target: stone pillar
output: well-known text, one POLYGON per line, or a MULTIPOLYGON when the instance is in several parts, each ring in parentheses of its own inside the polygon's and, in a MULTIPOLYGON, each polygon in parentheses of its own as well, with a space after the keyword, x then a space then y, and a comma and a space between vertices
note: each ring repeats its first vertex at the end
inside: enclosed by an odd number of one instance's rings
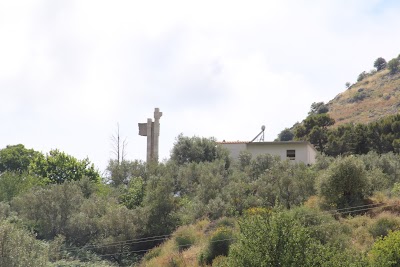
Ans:
POLYGON ((159 108, 155 108, 154 115, 154 121, 155 119, 154 123, 151 118, 148 118, 147 123, 138 123, 139 129, 139 135, 143 136, 147 136, 147 161, 148 163, 152 161, 158 161, 159 141, 160 127, 160 123, 159 121, 163 113, 159 111, 159 108))
POLYGON ((153 124, 153 159, 158 162, 159 147, 159 143, 160 127, 160 123, 159 121, 162 115, 162 112, 159 111, 159 108, 155 108, 154 115, 154 120, 155 120, 153 124))

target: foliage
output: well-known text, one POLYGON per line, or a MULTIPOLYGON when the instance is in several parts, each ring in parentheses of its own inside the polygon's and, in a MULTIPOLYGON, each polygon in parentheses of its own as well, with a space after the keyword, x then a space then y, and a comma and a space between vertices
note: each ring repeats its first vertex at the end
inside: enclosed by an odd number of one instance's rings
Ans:
POLYGON ((274 206, 279 203, 289 209, 293 206, 298 205, 305 201, 311 195, 315 194, 314 183, 315 175, 303 164, 291 164, 288 160, 277 164, 270 169, 254 183, 256 188, 256 196, 260 197, 263 201, 263 206, 274 206))
POLYGON ((311 106, 310 110, 308 114, 310 115, 321 114, 327 113, 329 110, 329 109, 328 105, 324 104, 324 102, 315 102, 311 104, 311 106))
POLYGON ((385 59, 381 57, 377 58, 374 62, 374 67, 378 70, 376 71, 380 71, 383 70, 386 66, 387 64, 385 59))
POLYGON ((177 247, 179 251, 183 251, 183 250, 187 249, 192 246, 195 242, 196 237, 195 234, 194 230, 189 227, 185 226, 187 227, 182 227, 175 232, 174 237, 176 244, 177 247))
POLYGON ((62 183, 66 181, 74 181, 82 179, 85 175, 87 177, 93 181, 99 181, 100 177, 99 173, 95 170, 94 165, 90 163, 89 159, 79 160, 65 153, 58 150, 52 150, 45 156, 41 155, 40 157, 35 158, 34 162, 30 166, 30 171, 31 173, 47 179, 49 183, 62 183))
POLYGON ((359 74, 357 78, 357 82, 359 82, 366 78, 368 75, 364 70, 363 72, 359 74))
POLYGON ((124 160, 120 161, 116 160, 110 160, 107 169, 111 183, 116 186, 123 185, 121 184, 127 185, 132 178, 139 177, 145 181, 147 178, 146 164, 143 162, 138 160, 132 161, 124 160))
POLYGON ((142 178, 138 177, 129 181, 129 183, 126 189, 120 194, 119 198, 121 203, 125 205, 127 208, 132 209, 136 207, 141 205, 143 201, 145 193, 145 184, 142 178))
POLYGON ((290 216, 286 213, 282 212, 271 212, 273 213, 250 215, 245 216, 240 222, 240 233, 237 243, 233 246, 229 256, 231 260, 232 266, 308 266, 312 266, 311 259, 305 252, 314 249, 314 244, 309 236, 306 229, 290 216))
POLYGON ((370 188, 364 165, 361 160, 350 156, 351 157, 340 158, 336 159, 326 172, 320 177, 319 190, 320 195, 324 197, 327 203, 339 209, 361 205, 362 205, 364 200, 370 193, 368 189, 370 188))
POLYGON ((35 186, 40 184, 40 180, 33 176, 26 173, 22 174, 18 172, 8 172, 8 171, 0 174, 0 201, 9 201, 16 196, 22 193, 35 186))
POLYGON ((199 258, 199 262, 203 264, 211 264, 217 256, 227 256, 229 251, 230 246, 233 241, 233 233, 231 229, 222 227, 216 230, 211 236, 205 251, 200 254, 199 258))
POLYGON ((21 143, 17 145, 9 145, 5 148, 0 150, 0 173, 7 172, 5 171, 23 173, 28 171, 28 166, 33 162, 35 158, 41 155, 41 153, 36 151, 32 149, 26 149, 21 143))
POLYGON ((369 254, 371 266, 392 267, 399 266, 400 260, 400 231, 390 232, 386 237, 379 238, 374 244, 369 254))
POLYGON ((390 70, 390 74, 394 74, 398 72, 399 70, 399 66, 400 64, 399 59, 395 58, 391 59, 388 63, 388 69, 390 70))
POLYGON ((311 142, 319 151, 324 152, 325 146, 328 142, 328 131, 327 127, 332 125, 336 122, 327 114, 317 114, 315 115, 311 115, 306 118, 302 123, 302 125, 297 126, 295 129, 295 140, 306 140, 311 142))
POLYGON ((13 200, 12 205, 13 209, 17 211, 22 218, 28 221, 37 232, 40 238, 51 239, 60 234, 66 235, 66 230, 69 224, 69 220, 73 213, 77 211, 83 200, 83 195, 78 185, 74 183, 69 182, 59 185, 52 185, 45 188, 41 188, 33 189, 18 197, 13 200))
POLYGON ((289 141, 293 140, 294 136, 294 134, 290 129, 286 128, 280 132, 278 136, 278 140, 281 141, 289 141))
POLYGON ((225 161, 228 168, 229 162, 228 152, 221 147, 217 145, 217 144, 214 138, 202 138, 194 136, 195 137, 186 137, 181 134, 177 138, 172 150, 171 155, 171 159, 175 161, 179 164, 183 164, 193 162, 199 163, 200 162, 211 162, 218 159, 221 159, 225 161))
POLYGON ((35 239, 34 235, 23 229, 18 228, 17 226, 8 222, 0 222, 0 266, 14 267, 27 266, 34 266, 36 267, 47 266, 47 262, 48 248, 45 243, 42 242, 35 239))
POLYGON ((379 237, 383 237, 387 236, 390 231, 398 230, 400 226, 400 221, 398 217, 396 216, 392 216, 389 214, 382 213, 378 218, 374 220, 374 222, 370 225, 368 230, 372 235, 374 238, 379 237))

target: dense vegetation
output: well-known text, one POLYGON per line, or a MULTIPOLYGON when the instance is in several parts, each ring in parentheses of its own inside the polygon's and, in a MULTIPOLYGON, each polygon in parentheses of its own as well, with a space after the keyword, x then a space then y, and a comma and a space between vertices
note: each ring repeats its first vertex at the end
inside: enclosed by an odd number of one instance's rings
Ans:
POLYGON ((21 145, 9 146, 0 151, 0 165, 2 169, 0 176, 0 266, 130 266, 135 263, 144 266, 198 266, 202 265, 225 266, 286 266, 373 266, 377 262, 397 262, 397 246, 390 245, 398 239, 397 229, 400 225, 394 198, 400 194, 399 154, 394 153, 380 154, 373 152, 358 156, 334 158, 321 155, 316 164, 310 167, 302 164, 292 164, 269 155, 252 158, 250 154, 242 153, 238 161, 231 161, 224 150, 217 146, 213 139, 178 136, 171 159, 162 163, 148 165, 139 161, 110 161, 107 177, 101 178, 88 159, 80 160, 56 150, 45 155, 21 145), (190 260, 182 256, 191 251, 190 260))

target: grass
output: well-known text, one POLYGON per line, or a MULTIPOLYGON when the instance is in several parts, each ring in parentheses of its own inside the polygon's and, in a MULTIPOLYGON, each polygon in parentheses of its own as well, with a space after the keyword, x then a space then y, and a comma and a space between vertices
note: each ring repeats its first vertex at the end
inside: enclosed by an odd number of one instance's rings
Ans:
POLYGON ((384 70, 374 74, 355 84, 349 89, 340 94, 329 102, 329 114, 336 122, 333 127, 348 123, 360 122, 361 123, 368 123, 389 115, 397 114, 399 109, 400 97, 400 73, 394 75, 390 75, 388 70, 384 70))

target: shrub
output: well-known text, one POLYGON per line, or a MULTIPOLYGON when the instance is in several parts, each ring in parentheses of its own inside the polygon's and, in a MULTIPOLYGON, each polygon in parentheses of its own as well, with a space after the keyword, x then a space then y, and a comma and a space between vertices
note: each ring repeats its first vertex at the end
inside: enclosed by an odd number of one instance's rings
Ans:
POLYGON ((387 63, 385 59, 381 57, 380 57, 376 59, 374 63, 374 67, 378 70, 377 71, 383 70, 386 67, 387 63))
POLYGON ((340 209, 347 207, 351 207, 363 204, 366 197, 370 195, 370 182, 367 176, 363 162, 359 159, 350 155, 349 157, 341 158, 336 159, 329 167, 325 174, 320 178, 319 189, 320 196, 323 196, 329 205, 333 205, 340 209))
POLYGON ((398 72, 399 71, 399 67, 400 63, 398 59, 396 58, 394 58, 388 62, 388 67, 390 71, 390 74, 394 74, 398 72))
POLYGON ((157 246, 159 247, 156 247, 147 252, 144 256, 144 260, 147 261, 148 261, 154 258, 159 256, 161 252, 161 247, 157 246))
POLYGON ((369 75, 364 71, 361 73, 360 73, 357 79, 357 82, 360 82, 361 81, 369 75))
POLYGON ((372 234, 374 238, 379 237, 383 237, 387 236, 390 231, 397 230, 399 227, 399 220, 395 217, 389 214, 382 214, 369 228, 369 232, 372 234))
POLYGON ((182 251, 189 248, 190 247, 195 243, 195 235, 194 230, 188 227, 183 227, 177 231, 174 238, 175 240, 175 242, 179 251, 182 251))
POLYGON ((387 236, 379 239, 375 242, 369 254, 371 266, 390 267, 397 266, 400 261, 400 231, 396 231, 394 232, 389 232, 387 236))
POLYGON ((233 233, 230 229, 222 227, 216 230, 212 235, 208 243, 206 250, 201 253, 199 257, 199 260, 200 264, 211 264, 216 257, 219 256, 227 256, 229 251, 230 246, 233 241, 233 233))

